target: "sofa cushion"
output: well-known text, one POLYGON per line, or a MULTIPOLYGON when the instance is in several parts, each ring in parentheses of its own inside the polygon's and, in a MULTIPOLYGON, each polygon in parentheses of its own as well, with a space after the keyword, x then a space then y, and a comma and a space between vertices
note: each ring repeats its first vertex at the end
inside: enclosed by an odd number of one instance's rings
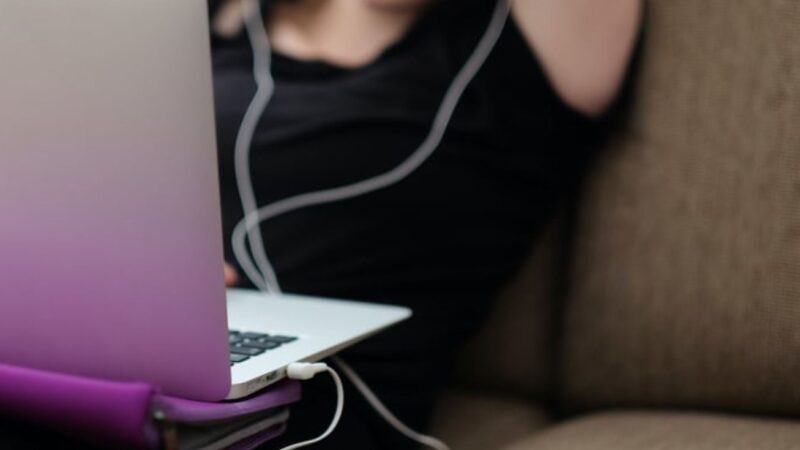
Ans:
POLYGON ((510 443, 521 439, 546 426, 549 421, 545 411, 519 399, 508 397, 454 391, 447 394, 439 405, 435 415, 432 434, 448 443, 453 450, 488 450, 500 448, 510 443))
POLYGON ((709 408, 751 413, 800 414, 800 130, 800 3, 796 0, 652 0, 649 7, 643 58, 630 119, 593 172, 585 191, 576 238, 571 293, 567 301, 562 355, 563 399, 573 411, 610 406, 709 408))
POLYGON ((795 450, 800 449, 800 422, 693 413, 669 412, 617 412, 599 414, 565 423, 507 447, 503 450, 795 450))

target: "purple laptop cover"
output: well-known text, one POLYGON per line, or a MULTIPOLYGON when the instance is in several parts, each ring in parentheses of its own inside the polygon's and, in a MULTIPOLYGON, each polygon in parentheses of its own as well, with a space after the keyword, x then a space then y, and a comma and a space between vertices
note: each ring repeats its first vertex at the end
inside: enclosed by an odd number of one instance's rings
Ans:
MULTIPOLYGON (((290 404, 301 399, 299 382, 285 380, 269 388, 260 394, 243 400, 232 402, 207 403, 162 396, 150 384, 99 380, 0 364, 0 415, 33 423, 97 445, 112 448, 157 448, 159 438, 157 428, 152 418, 154 409, 160 410, 168 420, 180 422, 205 422, 229 419, 290 404)), ((249 448, 249 444, 256 441, 262 443, 281 433, 286 428, 283 424, 272 428, 239 444, 236 448, 249 448)))
POLYGON ((268 429, 261 433, 256 434, 228 448, 228 450, 252 450, 273 439, 283 434, 287 428, 287 424, 283 423, 268 429))

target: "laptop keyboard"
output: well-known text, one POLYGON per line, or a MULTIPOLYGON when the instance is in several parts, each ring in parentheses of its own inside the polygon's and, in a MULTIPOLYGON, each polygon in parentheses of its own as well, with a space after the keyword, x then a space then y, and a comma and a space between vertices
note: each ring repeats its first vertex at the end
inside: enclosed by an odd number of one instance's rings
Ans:
POLYGON ((299 338, 298 337, 279 335, 272 335, 260 333, 246 332, 231 330, 229 332, 230 366, 232 366, 264 353, 295 341, 299 338))

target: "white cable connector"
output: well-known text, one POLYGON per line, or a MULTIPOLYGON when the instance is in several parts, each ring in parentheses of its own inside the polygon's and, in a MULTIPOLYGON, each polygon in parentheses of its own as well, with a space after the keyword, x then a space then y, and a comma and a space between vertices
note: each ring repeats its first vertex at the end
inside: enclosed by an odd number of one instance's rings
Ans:
POLYGON ((337 400, 335 413, 331 423, 324 433, 313 439, 293 444, 280 450, 293 450, 312 445, 317 443, 327 438, 336 428, 342 416, 344 405, 344 389, 341 379, 336 371, 324 363, 305 363, 299 362, 290 364, 287 369, 287 377, 296 380, 309 380, 319 373, 328 372, 331 376, 335 384, 337 393, 337 400))
MULTIPOLYGON (((450 450, 447 444, 434 437, 425 435, 413 430, 395 416, 383 403, 352 368, 339 357, 331 358, 363 396, 374 410, 385 419, 387 423, 409 439, 434 450, 450 450)), ((342 415, 344 403, 344 391, 341 379, 336 371, 324 363, 310 363, 299 362, 288 365, 286 376, 291 379, 304 381, 312 379, 318 374, 324 372, 330 373, 336 385, 337 393, 337 405, 333 420, 326 431, 317 438, 288 446, 280 450, 292 450, 307 446, 321 441, 328 437, 335 429, 342 415)))
POLYGON ((329 370, 329 367, 324 363, 309 363, 297 362, 289 365, 287 369, 287 377, 294 380, 309 380, 319 373, 329 370))

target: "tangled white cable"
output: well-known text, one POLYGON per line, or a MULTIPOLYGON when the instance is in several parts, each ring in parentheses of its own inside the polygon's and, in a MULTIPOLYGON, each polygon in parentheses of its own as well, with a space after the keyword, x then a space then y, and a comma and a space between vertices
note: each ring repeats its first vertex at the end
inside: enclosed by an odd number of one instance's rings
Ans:
POLYGON ((421 166, 434 152, 441 142, 463 93, 488 58, 500 37, 509 15, 510 5, 507 0, 499 0, 487 29, 475 49, 450 85, 438 110, 429 133, 420 146, 398 166, 387 172, 349 185, 297 195, 267 205, 257 209, 249 172, 249 150, 255 128, 274 90, 274 81, 270 72, 269 41, 258 1, 246 0, 251 6, 245 8, 246 26, 253 50, 254 72, 259 89, 250 106, 237 139, 236 164, 238 182, 244 208, 244 217, 235 227, 232 238, 232 245, 235 257, 248 278, 262 290, 280 293, 280 289, 274 269, 266 254, 260 228, 262 222, 283 214, 306 207, 331 203, 353 198, 391 186, 403 180, 421 166), (255 265, 250 261, 246 242, 249 241, 255 265))
MULTIPOLYGON (((405 179, 427 161, 440 144, 463 94, 488 58, 499 39, 508 19, 510 8, 509 0, 498 0, 488 27, 476 47, 447 90, 427 136, 416 150, 398 166, 387 172, 349 185, 293 196, 258 208, 251 175, 249 159, 253 138, 259 122, 274 93, 275 83, 271 73, 271 49, 259 0, 241 0, 243 18, 253 54, 253 73, 258 89, 247 109, 237 136, 235 147, 235 174, 245 217, 235 226, 232 238, 234 256, 247 277, 261 291, 278 294, 282 292, 276 273, 267 255, 260 227, 262 222, 283 214, 306 207, 336 202, 353 198, 391 186, 405 179)), ((421 444, 435 450, 450 450, 441 440, 415 432, 399 420, 380 400, 348 364, 336 357, 336 363, 378 414, 400 433, 421 444)), ((335 371, 323 363, 312 364, 296 363, 289 366, 289 378, 307 379, 322 371, 328 371, 336 382, 338 401, 334 418, 327 431, 317 438, 288 446, 281 450, 293 450, 319 442, 329 436, 337 426, 343 410, 344 394, 340 378, 335 371)))
POLYGON ((275 83, 271 73, 271 48, 265 26, 259 0, 242 0, 241 7, 246 30, 251 44, 253 61, 253 75, 258 89, 247 109, 238 132, 235 145, 235 176, 244 213, 244 220, 247 225, 247 238, 258 268, 253 267, 248 258, 246 250, 239 249, 236 238, 233 239, 235 257, 247 276, 259 290, 280 293, 281 289, 276 275, 266 255, 257 212, 258 207, 251 176, 250 163, 250 149, 259 122, 274 93, 275 83))

